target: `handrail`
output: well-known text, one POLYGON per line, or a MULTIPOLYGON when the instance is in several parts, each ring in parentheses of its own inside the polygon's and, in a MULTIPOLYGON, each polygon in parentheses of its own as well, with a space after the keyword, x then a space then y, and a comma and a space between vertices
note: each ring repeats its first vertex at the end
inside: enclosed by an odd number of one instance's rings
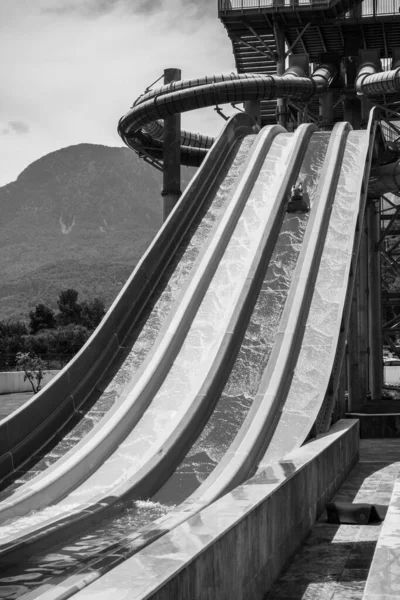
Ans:
MULTIPOLYGON (((280 10, 286 12, 299 10, 303 12, 305 10, 326 10, 338 4, 338 0, 218 0, 218 11, 220 15, 235 11, 245 12, 251 10, 273 9, 278 14, 280 10)), ((359 15, 354 15, 351 9, 341 16, 347 19, 357 16, 361 18, 397 15, 399 14, 399 0, 363 0, 361 4, 361 10, 359 15)), ((359 1, 354 3, 355 7, 361 3, 359 1)))

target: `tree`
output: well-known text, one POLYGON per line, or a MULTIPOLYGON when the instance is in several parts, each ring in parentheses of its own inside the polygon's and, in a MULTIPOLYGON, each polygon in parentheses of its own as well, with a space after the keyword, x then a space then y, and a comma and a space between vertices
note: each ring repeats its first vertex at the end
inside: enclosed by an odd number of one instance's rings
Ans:
POLYGON ((30 321, 29 326, 31 334, 34 334, 41 330, 46 329, 52 329, 56 327, 56 319, 54 311, 43 303, 39 303, 35 308, 35 309, 29 312, 30 321))
POLYGON ((24 342, 28 332, 25 323, 21 321, 16 321, 9 320, 5 321, 0 321, 0 370, 6 368, 15 367, 16 353, 24 350, 24 342))
POLYGON ((82 308, 78 301, 78 292, 71 288, 60 292, 57 304, 60 312, 57 316, 58 323, 62 326, 73 324, 79 324, 81 320, 81 314, 82 308))
POLYGON ((56 329, 53 342, 54 346, 52 351, 62 356, 69 357, 77 353, 91 335, 88 329, 80 325, 71 324, 71 325, 56 329))
POLYGON ((90 302, 83 302, 81 305, 82 310, 81 313, 81 324, 90 330, 94 330, 98 326, 105 314, 105 306, 103 301, 96 297, 90 302))
POLYGON ((45 364, 41 358, 34 355, 32 355, 28 352, 18 352, 16 356, 17 362, 17 366, 22 368, 25 372, 24 379, 25 382, 28 379, 32 387, 34 394, 38 393, 41 389, 41 382, 45 374, 44 370, 45 364))
POLYGON ((10 320, 5 321, 0 321, 0 338, 26 335, 28 333, 26 325, 24 321, 10 320))

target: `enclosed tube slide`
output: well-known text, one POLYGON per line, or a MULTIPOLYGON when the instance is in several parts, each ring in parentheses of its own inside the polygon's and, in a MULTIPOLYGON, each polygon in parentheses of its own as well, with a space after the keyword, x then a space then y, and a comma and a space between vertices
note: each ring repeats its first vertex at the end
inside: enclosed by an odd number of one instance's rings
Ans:
POLYGON ((375 96, 378 96, 382 94, 391 94, 400 92, 400 66, 392 70, 379 72, 380 64, 379 66, 370 61, 367 61, 361 65, 355 81, 355 87, 358 95, 375 96))
MULTIPOLYGON (((138 98, 129 112, 120 119, 118 126, 118 132, 127 146, 139 153, 143 152, 156 159, 162 158, 163 148, 162 144, 163 126, 159 120, 175 114, 215 105, 251 100, 289 97, 305 100, 325 92, 331 83, 336 73, 335 66, 327 64, 318 67, 310 78, 303 76, 303 72, 298 68, 290 68, 282 75, 239 74, 223 75, 180 81, 159 87, 138 98)), ((181 161, 183 165, 198 166, 204 158, 213 141, 210 137, 183 131, 181 135, 181 161)))

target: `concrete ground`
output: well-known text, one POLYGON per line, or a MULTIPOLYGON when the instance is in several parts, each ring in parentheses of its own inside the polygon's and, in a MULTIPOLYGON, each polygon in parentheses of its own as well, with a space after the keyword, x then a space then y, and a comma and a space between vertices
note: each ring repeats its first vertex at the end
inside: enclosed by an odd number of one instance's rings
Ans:
MULTIPOLYGON (((361 600, 377 540, 382 527, 382 524, 358 525, 336 525, 328 523, 325 512, 300 549, 264 600, 361 600)), ((388 505, 396 478, 400 471, 400 445, 398 439, 360 439, 360 460, 335 497, 334 501, 348 501, 388 505)))
POLYGON ((30 392, 23 392, 25 393, 1 394, 0 397, 0 420, 1 420, 10 414, 19 407, 30 399, 34 394, 30 392))

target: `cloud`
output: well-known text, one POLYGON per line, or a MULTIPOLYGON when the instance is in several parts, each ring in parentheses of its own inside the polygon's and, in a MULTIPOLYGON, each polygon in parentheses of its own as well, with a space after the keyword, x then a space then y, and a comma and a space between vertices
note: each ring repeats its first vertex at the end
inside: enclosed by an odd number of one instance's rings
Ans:
MULTIPOLYGON (((75 14, 91 18, 99 16, 116 11, 137 15, 147 15, 168 12, 176 15, 176 7, 178 3, 184 11, 190 9, 190 15, 204 16, 211 15, 215 16, 217 12, 215 0, 181 0, 177 3, 173 0, 41 0, 41 5, 40 12, 45 15, 62 15, 66 16, 75 14)), ((179 12, 177 22, 186 17, 179 12)))
MULTIPOLYGON (((184 79, 229 72, 235 69, 231 44, 216 14, 217 0, 86 0, 0 0, 0 51, 2 58, 2 100, 0 106, 0 158, 1 165, 0 186, 15 177, 28 163, 53 150, 82 142, 98 143, 112 146, 123 145, 117 133, 118 120, 150 83, 158 79, 166 68, 180 68, 184 79), (25 130, 17 132, 9 123, 25 124, 25 130), (29 135, 22 136, 26 131, 29 122, 29 135)), ((217 135, 225 122, 211 108, 182 114, 182 128, 211 135, 217 135)), ((227 115, 235 112, 227 105, 227 115)))
POLYGON ((70 0, 58 0, 58 3, 53 0, 42 0, 41 14, 47 15, 65 15, 78 14, 90 18, 99 16, 119 10, 136 14, 152 14, 161 8, 164 0, 70 0))
POLYGON ((8 121, 7 125, 1 132, 2 135, 8 135, 12 133, 16 133, 18 135, 26 135, 30 130, 29 125, 21 121, 8 121))

